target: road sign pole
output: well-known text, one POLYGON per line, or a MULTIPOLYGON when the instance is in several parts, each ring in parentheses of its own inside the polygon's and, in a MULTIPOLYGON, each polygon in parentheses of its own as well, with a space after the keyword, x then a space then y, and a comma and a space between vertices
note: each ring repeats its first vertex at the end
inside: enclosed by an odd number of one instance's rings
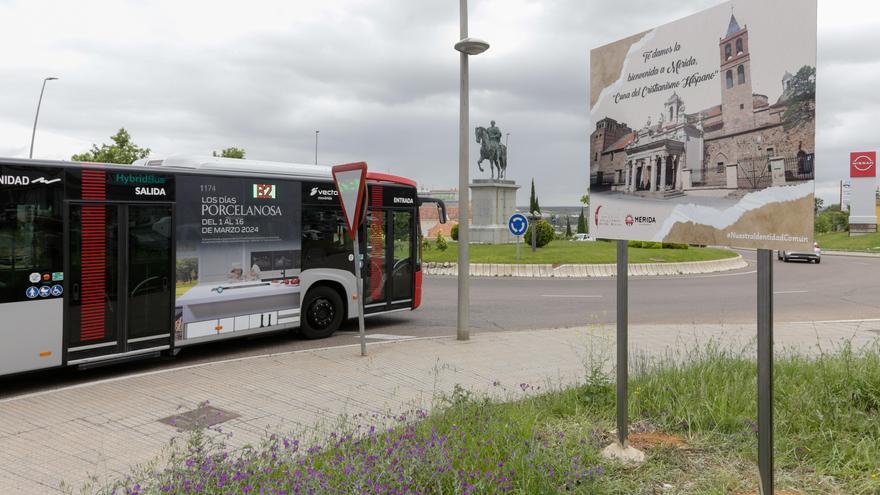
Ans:
POLYGON ((363 290, 362 267, 358 237, 356 233, 353 237, 354 264, 356 279, 356 301, 358 309, 358 315, 359 333, 361 349, 361 356, 367 356, 366 347, 365 332, 364 313, 363 290))
POLYGON ((621 448, 626 448, 628 428, 628 240, 617 240, 617 365, 617 432, 618 442, 621 448))
POLYGON ((362 270, 361 256, 359 244, 360 223, 365 214, 366 208, 366 202, 364 198, 366 191, 367 165, 363 162, 334 166, 331 171, 347 225, 347 231, 352 239, 354 268, 356 281, 355 293, 352 297, 357 307, 361 352, 361 356, 366 356, 362 270))
POLYGON ((772 249, 757 249, 757 321, 758 411, 758 459, 761 495, 773 495, 774 483, 773 428, 773 269, 772 249))
POLYGON ((516 238, 516 260, 518 264, 520 260, 520 236, 515 236, 516 238))

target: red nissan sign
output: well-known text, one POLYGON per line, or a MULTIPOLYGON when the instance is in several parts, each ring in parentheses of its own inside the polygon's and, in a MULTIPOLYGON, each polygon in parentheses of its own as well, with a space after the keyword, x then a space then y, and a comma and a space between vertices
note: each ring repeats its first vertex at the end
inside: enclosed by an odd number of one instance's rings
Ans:
POLYGON ((870 152, 851 152, 851 158, 850 177, 876 177, 876 151, 870 152))

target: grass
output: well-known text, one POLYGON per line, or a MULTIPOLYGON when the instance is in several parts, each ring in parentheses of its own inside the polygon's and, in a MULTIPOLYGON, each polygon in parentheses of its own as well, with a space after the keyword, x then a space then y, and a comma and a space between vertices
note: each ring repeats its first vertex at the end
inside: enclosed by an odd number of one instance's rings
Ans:
MULTIPOLYGON (((529 245, 520 245, 520 263, 549 264, 599 264, 616 262, 616 242, 580 242, 555 240, 533 254, 529 245)), ((735 257, 736 253, 727 249, 690 247, 689 249, 655 249, 629 248, 629 263, 663 263, 716 260, 735 257)), ((472 263, 500 263, 509 264, 516 263, 516 246, 512 244, 491 245, 485 244, 473 244, 470 248, 470 258, 472 263)), ((423 249, 423 260, 427 262, 456 262, 458 255, 457 242, 449 242, 449 247, 444 251, 440 251, 432 242, 431 249, 423 249)))
POLYGON ((850 237, 848 232, 831 232, 833 233, 816 234, 815 239, 823 250, 857 251, 872 252, 880 253, 880 233, 850 237))
MULTIPOLYGON (((118 493, 180 493, 485 494, 509 493, 518 494, 744 494, 756 493, 756 367, 747 354, 709 345, 697 351, 652 362, 636 359, 631 379, 630 405, 633 422, 632 443, 647 452, 647 461, 641 466, 627 466, 602 459, 600 450, 612 441, 615 395, 613 382, 601 371, 603 364, 590 363, 582 386, 544 392, 539 385, 493 383, 494 387, 520 399, 499 403, 456 387, 431 414, 421 411, 394 417, 350 417, 336 433, 307 441, 272 434, 260 445, 232 452, 202 431, 194 433, 187 445, 177 449, 167 465, 103 490, 118 493), (369 425, 384 420, 392 425, 386 429, 369 425)), ((776 475, 778 488, 805 494, 878 494, 880 485, 880 346, 856 352, 846 346, 837 352, 812 358, 792 354, 776 360, 776 475)))

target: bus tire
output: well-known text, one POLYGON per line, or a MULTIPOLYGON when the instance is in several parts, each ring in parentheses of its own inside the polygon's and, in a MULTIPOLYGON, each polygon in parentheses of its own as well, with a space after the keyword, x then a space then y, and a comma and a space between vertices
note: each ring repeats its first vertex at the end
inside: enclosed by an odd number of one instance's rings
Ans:
POLYGON ((320 286, 310 289, 305 298, 303 306, 300 334, 307 339, 317 339, 329 337, 337 330, 345 318, 343 313, 344 307, 342 299, 338 292, 330 287, 320 286))

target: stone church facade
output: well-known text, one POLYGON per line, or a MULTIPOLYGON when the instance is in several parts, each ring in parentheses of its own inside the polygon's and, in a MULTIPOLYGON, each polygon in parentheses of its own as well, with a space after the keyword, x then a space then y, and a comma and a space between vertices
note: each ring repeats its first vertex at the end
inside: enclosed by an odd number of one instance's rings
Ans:
POLYGON ((732 14, 726 33, 719 41, 721 104, 693 113, 687 113, 684 100, 675 92, 666 101, 656 122, 649 121, 641 128, 635 130, 610 118, 600 119, 591 135, 591 190, 599 192, 609 190, 655 197, 674 197, 696 189, 738 189, 751 190, 814 179, 813 154, 815 146, 814 119, 786 124, 783 118, 791 97, 793 76, 786 72, 781 81, 783 91, 777 102, 770 104, 767 96, 753 93, 748 26, 740 26, 732 14))

